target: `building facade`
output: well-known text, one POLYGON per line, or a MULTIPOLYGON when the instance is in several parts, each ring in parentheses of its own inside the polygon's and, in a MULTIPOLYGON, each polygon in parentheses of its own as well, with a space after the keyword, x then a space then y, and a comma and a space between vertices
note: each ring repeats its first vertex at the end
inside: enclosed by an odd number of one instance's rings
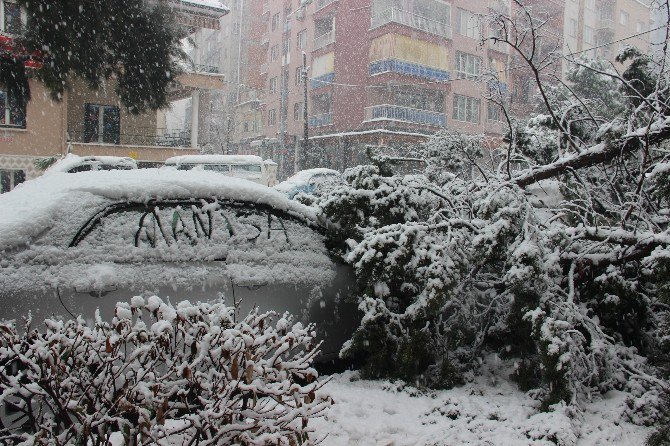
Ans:
POLYGON ((309 120, 310 147, 304 157, 308 164, 343 168, 360 162, 365 146, 415 143, 444 128, 470 133, 501 136, 500 111, 481 96, 491 84, 483 81, 483 73, 497 72, 499 86, 507 90, 508 50, 502 45, 481 45, 481 37, 487 33, 485 16, 494 8, 510 8, 505 1, 478 2, 430 0, 373 0, 364 4, 356 0, 266 0, 265 18, 267 29, 266 49, 267 77, 264 94, 264 129, 266 154, 272 156, 286 175, 295 168, 296 153, 300 153, 304 132, 305 87, 302 81, 303 52, 308 66, 307 105, 309 120))
MULTIPOLYGON (((0 89, 0 192, 7 192, 21 182, 42 174, 34 163, 42 158, 59 157, 67 154, 129 156, 146 165, 153 165, 177 154, 199 153, 198 132, 167 132, 160 124, 159 113, 132 115, 124 108, 114 90, 114 80, 97 91, 90 90, 82 80, 71 79, 71 88, 56 102, 39 81, 29 79, 32 99, 24 109, 5 91, 0 89)), ((156 0, 168 8, 172 8, 180 24, 191 35, 201 28, 219 28, 219 19, 229 11, 221 3, 184 0, 156 0)), ((220 74, 205 72, 200 64, 192 64, 178 79, 178 86, 170 92, 170 101, 189 97, 196 98, 204 91, 219 90, 223 87, 223 78, 220 74)), ((0 50, 12 54, 18 51, 13 42, 27 23, 25 14, 14 0, 1 0, 0 5, 0 50)), ((30 60, 25 64, 29 68, 39 67, 39 61, 30 60)), ((193 115, 196 129, 198 112, 193 115)))

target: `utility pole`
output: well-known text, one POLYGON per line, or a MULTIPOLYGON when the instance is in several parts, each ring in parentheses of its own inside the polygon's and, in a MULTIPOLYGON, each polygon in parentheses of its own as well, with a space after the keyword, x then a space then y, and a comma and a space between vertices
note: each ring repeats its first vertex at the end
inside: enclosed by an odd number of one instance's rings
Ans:
POLYGON ((302 77, 304 98, 303 105, 303 110, 304 130, 302 146, 302 152, 299 158, 298 170, 302 170, 306 168, 306 159, 310 151, 309 136, 308 102, 308 75, 307 56, 304 50, 302 54, 303 58, 302 77))

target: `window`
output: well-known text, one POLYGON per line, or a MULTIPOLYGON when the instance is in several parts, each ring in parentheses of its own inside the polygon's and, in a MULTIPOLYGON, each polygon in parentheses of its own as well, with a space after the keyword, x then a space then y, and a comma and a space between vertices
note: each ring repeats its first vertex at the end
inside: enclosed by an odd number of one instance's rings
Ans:
POLYGON ((585 26, 584 29, 584 42, 588 44, 593 45, 595 42, 595 36, 593 28, 589 27, 590 26, 585 26))
POLYGON ((120 114, 119 107, 94 104, 85 104, 84 119, 84 143, 103 143, 120 144, 120 114))
POLYGON ((281 14, 277 13, 273 15, 271 23, 271 30, 274 31, 279 27, 280 21, 280 15, 281 14))
POLYGON ((294 113, 294 120, 297 121, 302 121, 304 116, 303 109, 303 104, 304 103, 300 102, 294 104, 293 115, 294 113))
POLYGON ((0 31, 3 31, 8 34, 22 34, 22 26, 21 9, 19 4, 12 1, 2 1, 2 26, 0 27, 0 31))
POLYGON ((458 95, 454 95, 453 112, 453 119, 459 121, 478 123, 480 116, 480 100, 471 97, 458 95))
POLYGON ((641 33, 645 31, 645 26, 643 22, 638 21, 636 25, 636 31, 637 33, 641 33))
POLYGON ((620 24, 626 26, 628 25, 629 21, 629 14, 625 11, 621 10, 620 13, 620 24))
POLYGON ((8 95, 7 90, 0 90, 0 126, 25 128, 26 124, 26 114, 25 107, 14 98, 8 95))
POLYGON ((2 169, 0 172, 0 193, 5 193, 10 191, 19 184, 24 182, 26 179, 26 172, 23 170, 8 170, 2 169))
POLYGON ((270 79, 269 88, 270 93, 276 93, 277 89, 277 77, 274 77, 270 79))
POLYGON ((268 124, 269 126, 273 126, 276 125, 276 110, 274 109, 268 111, 268 124))
POLYGON ((302 66, 298 66, 295 70, 295 85, 297 86, 302 84, 302 66))
POLYGON ((307 36, 307 30, 301 30, 297 35, 297 46, 298 50, 302 50, 306 48, 307 36))
POLYGON ((270 57, 271 61, 275 61, 278 59, 279 55, 279 45, 277 44, 275 45, 273 45, 270 50, 270 57))
POLYGON ((569 19, 569 26, 568 31, 570 36, 573 37, 577 37, 578 33, 578 21, 575 19, 569 19))
POLYGON ((287 55, 289 52, 290 54, 290 45, 291 41, 289 39, 285 39, 287 40, 284 40, 283 45, 282 55, 287 55))
POLYGON ((458 9, 457 20, 457 27, 459 34, 476 39, 481 39, 481 25, 478 17, 473 13, 469 11, 461 9, 458 9))
POLYGON ((481 72, 482 59, 480 57, 470 54, 458 51, 456 53, 456 64, 457 78, 471 78, 479 76, 481 72))
POLYGON ((488 102, 487 105, 487 117, 489 121, 494 121, 498 122, 502 120, 502 116, 501 109, 499 105, 493 102, 488 102))

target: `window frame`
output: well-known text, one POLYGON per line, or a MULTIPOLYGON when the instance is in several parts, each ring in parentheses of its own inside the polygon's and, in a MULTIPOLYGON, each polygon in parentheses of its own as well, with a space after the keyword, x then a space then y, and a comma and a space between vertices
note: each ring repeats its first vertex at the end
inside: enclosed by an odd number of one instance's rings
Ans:
POLYGON ((9 192, 12 190, 18 185, 26 181, 27 179, 27 171, 24 169, 12 169, 0 168, 0 194, 9 192), (8 184, 4 179, 8 178, 8 184), (20 173, 20 175, 16 174, 20 173))
POLYGON ((27 23, 27 13, 16 1, 12 0, 0 0, 0 33, 8 35, 17 35, 21 34, 27 23), (5 3, 11 3, 19 6, 20 20, 20 28, 19 33, 13 33, 6 31, 5 10, 5 3))
POLYGON ((483 61, 481 57, 473 54, 461 51, 456 51, 456 60, 455 69, 458 79, 474 79, 481 76, 483 61), (469 67, 473 69, 473 72, 468 71, 469 67), (461 66, 463 62, 465 66, 461 66))
POLYGON ((25 105, 18 105, 16 99, 11 98, 8 90, 0 87, 0 128, 9 129, 25 129, 27 126, 27 109, 25 105), (17 111, 19 112, 18 116, 14 115, 17 111))
POLYGON ((453 120, 461 122, 465 122, 475 124, 479 124, 481 121, 481 100, 476 98, 464 95, 454 94, 452 116, 453 120), (474 110, 476 105, 476 120, 470 119, 475 115, 474 110))

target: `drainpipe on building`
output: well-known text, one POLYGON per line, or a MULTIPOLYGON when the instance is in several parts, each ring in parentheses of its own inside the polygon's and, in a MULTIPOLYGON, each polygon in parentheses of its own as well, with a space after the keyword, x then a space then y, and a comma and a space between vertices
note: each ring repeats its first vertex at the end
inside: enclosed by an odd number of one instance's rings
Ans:
MULTIPOLYGON (((200 96, 200 92, 197 88, 192 92, 191 121, 191 149, 198 150, 199 125, 199 116, 200 96)), ((196 46, 194 49, 194 59, 195 71, 196 73, 201 60, 201 55, 198 47, 199 39, 195 38, 196 46)))

